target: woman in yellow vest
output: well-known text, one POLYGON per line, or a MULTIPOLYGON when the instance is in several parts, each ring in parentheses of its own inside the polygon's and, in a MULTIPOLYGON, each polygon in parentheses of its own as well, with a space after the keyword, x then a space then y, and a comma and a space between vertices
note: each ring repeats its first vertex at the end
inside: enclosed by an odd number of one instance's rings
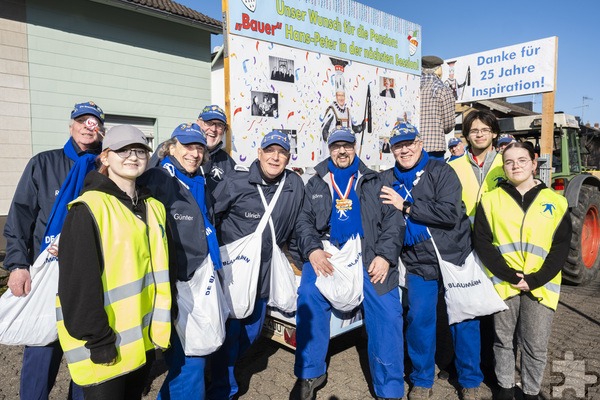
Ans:
POLYGON ((537 165, 533 146, 525 141, 508 144, 503 153, 503 167, 508 180, 501 183, 498 188, 483 195, 475 215, 473 241, 475 250, 491 273, 496 290, 505 301, 509 309, 494 315, 495 339, 494 343, 495 371, 500 389, 497 398, 501 400, 513 400, 515 384, 515 353, 513 347, 515 335, 521 345, 521 376, 522 388, 525 400, 538 399, 547 357, 547 345, 551 330, 552 319, 558 303, 561 280, 561 269, 568 255, 571 233, 571 223, 566 199, 548 188, 534 177, 537 165))
POLYGON ((162 204, 150 196, 147 189, 136 187, 136 180, 146 169, 150 148, 143 133, 135 127, 122 125, 111 129, 104 138, 102 152, 98 157, 101 167, 87 175, 81 195, 70 204, 60 240, 60 266, 57 306, 58 334, 73 381, 82 386, 86 399, 140 399, 149 373, 156 349, 166 349, 169 345, 171 300, 168 265, 168 254, 165 224, 166 213, 162 204))

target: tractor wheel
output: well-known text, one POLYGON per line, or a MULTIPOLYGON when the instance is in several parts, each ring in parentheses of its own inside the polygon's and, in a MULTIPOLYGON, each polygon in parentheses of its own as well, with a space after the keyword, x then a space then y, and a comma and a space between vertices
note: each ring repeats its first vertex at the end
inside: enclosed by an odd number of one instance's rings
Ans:
POLYGON ((595 187, 587 185, 583 185, 580 192, 577 207, 573 208, 571 215, 573 231, 569 255, 566 263, 563 269, 563 276, 565 280, 573 284, 585 285, 592 281, 597 275, 600 268, 600 192, 595 187))

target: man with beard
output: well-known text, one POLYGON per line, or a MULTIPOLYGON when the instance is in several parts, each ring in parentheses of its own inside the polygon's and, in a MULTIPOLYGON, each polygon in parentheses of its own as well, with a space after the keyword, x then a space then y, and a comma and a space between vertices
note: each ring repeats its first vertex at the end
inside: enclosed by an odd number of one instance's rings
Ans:
POLYGON ((403 362, 402 308, 400 300, 397 263, 404 226, 402 219, 392 207, 382 204, 379 198, 381 184, 377 173, 367 168, 357 156, 355 147, 356 137, 349 129, 336 129, 328 136, 328 143, 330 156, 315 167, 316 173, 306 185, 303 210, 298 219, 297 236, 302 257, 304 261, 300 286, 298 290, 297 331, 297 344, 294 372, 298 379, 292 393, 292 398, 306 400, 313 398, 316 390, 326 384, 326 358, 330 336, 330 319, 334 307, 317 286, 317 278, 335 275, 337 271, 330 261, 332 254, 324 249, 333 246, 353 260, 360 260, 363 276, 363 314, 368 336, 368 349, 370 370, 376 395, 382 399, 401 399, 404 393, 403 362), (349 250, 353 241, 360 241, 354 250, 349 250))

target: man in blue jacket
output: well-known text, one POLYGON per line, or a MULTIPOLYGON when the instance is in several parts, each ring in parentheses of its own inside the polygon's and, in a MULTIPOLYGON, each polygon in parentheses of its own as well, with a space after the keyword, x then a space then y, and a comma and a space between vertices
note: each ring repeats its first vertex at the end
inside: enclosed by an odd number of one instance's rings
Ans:
MULTIPOLYGON (((15 296, 27 296, 31 289, 29 267, 43 250, 52 243, 55 236, 59 234, 67 211, 66 205, 79 195, 85 175, 94 168, 95 158, 101 149, 100 143, 104 120, 104 112, 94 102, 76 103, 71 113, 69 127, 70 137, 63 148, 42 152, 34 156, 27 165, 18 184, 8 215, 4 231, 7 242, 6 256, 3 267, 10 271, 8 286, 15 296)), ((25 346, 21 376, 20 399, 46 399, 55 382, 63 352, 58 341, 46 346, 34 347, 25 346)), ((74 398, 83 398, 82 390, 78 388, 74 398)))
POLYGON ((224 146, 223 139, 229 128, 226 115, 222 108, 217 105, 208 105, 202 109, 196 122, 206 135, 207 142, 207 146, 210 156, 206 164, 202 166, 207 185, 210 192, 214 191, 217 185, 224 177, 227 173, 235 168, 236 163, 231 157, 223 148, 224 146))
MULTIPOLYGON (((414 125, 401 123, 393 129, 390 141, 396 162, 394 167, 382 173, 381 178, 384 185, 382 198, 385 204, 393 204, 398 215, 403 215, 406 222, 406 231, 403 238, 397 239, 403 244, 401 259, 406 268, 406 281, 408 300, 406 339, 408 352, 413 368, 410 377, 413 386, 408 395, 409 400, 427 399, 431 397, 435 371, 436 329, 436 306, 442 278, 434 245, 434 241, 443 260, 461 266, 472 251, 470 223, 461 200, 461 184, 454 170, 445 162, 430 157, 424 149, 423 141, 414 125)), ((480 367, 479 321, 475 319, 457 323, 450 326, 454 341, 456 355, 455 362, 463 400, 475 400, 479 398, 479 387, 483 379, 480 367)))
MULTIPOLYGON (((227 245, 255 232, 265 211, 258 189, 262 190, 267 203, 271 203, 280 185, 284 185, 270 217, 274 230, 276 243, 280 248, 292 241, 297 217, 302 207, 303 195, 303 184, 299 175, 286 168, 290 159, 290 143, 288 135, 280 131, 274 130, 263 137, 258 153, 258 158, 248 167, 238 166, 220 182, 214 192, 215 201, 214 212, 218 237, 220 245, 227 245)), ((233 398, 238 391, 238 387, 234 374, 234 367, 236 362, 257 338, 261 332, 266 312, 266 308, 270 293, 270 276, 272 272, 272 253, 274 245, 271 230, 267 226, 262 235, 262 240, 257 292, 252 314, 242 319, 229 318, 226 325, 226 338, 221 348, 211 356, 211 374, 212 380, 207 393, 209 399, 220 400, 233 398)))
POLYGON ((359 236, 361 240, 364 271, 363 280, 363 303, 364 319, 368 335, 369 364, 375 392, 378 398, 401 399, 404 393, 403 360, 402 310, 399 293, 397 264, 404 224, 393 208, 382 204, 379 198, 381 184, 377 173, 367 168, 356 155, 354 134, 349 129, 336 129, 328 136, 329 157, 315 167, 316 173, 306 185, 303 209, 297 224, 297 239, 304 261, 301 282, 298 292, 297 329, 297 345, 294 372, 298 379, 291 396, 304 400, 313 398, 316 390, 326 383, 326 357, 330 336, 330 320, 333 307, 318 289, 315 283, 318 276, 328 276, 336 273, 329 259, 332 255, 325 251, 323 241, 327 241, 337 248, 342 248, 347 241, 359 236))

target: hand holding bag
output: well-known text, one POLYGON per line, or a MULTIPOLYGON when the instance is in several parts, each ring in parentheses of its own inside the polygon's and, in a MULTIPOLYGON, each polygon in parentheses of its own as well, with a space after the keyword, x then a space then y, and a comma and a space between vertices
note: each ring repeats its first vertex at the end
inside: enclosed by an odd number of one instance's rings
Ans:
POLYGON ((230 318, 239 319, 247 317, 253 312, 257 293, 258 278, 260 270, 262 245, 262 234, 280 195, 285 182, 285 175, 280 182, 276 192, 269 205, 266 209, 255 232, 226 245, 220 247, 222 267, 219 271, 224 293, 230 313, 230 318))
POLYGON ((215 352, 223 343, 226 335, 225 324, 229 314, 229 310, 220 284, 219 277, 214 269, 211 259, 208 255, 189 281, 176 281, 177 293, 178 315, 175 321, 175 327, 186 356, 204 356, 215 352))
POLYGON ((360 237, 356 236, 345 243, 343 247, 339 250, 328 241, 323 241, 324 251, 329 252, 333 256, 327 260, 334 266, 334 274, 326 277, 322 275, 317 277, 315 284, 321 293, 331 304, 336 309, 342 312, 347 312, 351 311, 362 303, 363 297, 363 266, 361 242, 360 237))
POLYGON ((486 275, 476 254, 472 250, 461 267, 443 260, 432 236, 432 241, 438 260, 443 279, 449 324, 453 324, 480 316, 488 315, 508 309, 504 301, 500 298, 491 281, 486 275))
POLYGON ((55 251, 58 247, 60 234, 58 234, 52 242, 38 257, 30 268, 31 280, 31 291, 26 297, 15 297, 9 289, 0 297, 0 343, 6 345, 44 346, 58 340, 56 312, 56 296, 58 288, 59 270, 58 258, 55 251))

